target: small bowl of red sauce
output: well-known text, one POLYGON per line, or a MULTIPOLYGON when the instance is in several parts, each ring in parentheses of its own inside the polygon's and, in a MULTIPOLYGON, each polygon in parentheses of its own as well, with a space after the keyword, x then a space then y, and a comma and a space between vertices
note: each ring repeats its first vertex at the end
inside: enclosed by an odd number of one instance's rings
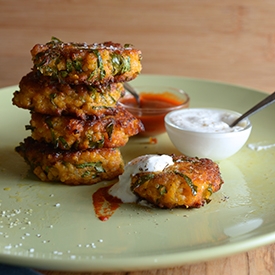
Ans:
POLYGON ((147 85, 145 86, 134 86, 140 97, 140 105, 138 105, 137 101, 130 93, 126 92, 124 96, 118 101, 122 106, 136 117, 140 119, 144 126, 145 130, 138 135, 143 136, 154 136, 166 132, 164 118, 166 114, 172 111, 181 109, 189 107, 190 98, 187 93, 178 88, 161 86, 153 85, 147 85))

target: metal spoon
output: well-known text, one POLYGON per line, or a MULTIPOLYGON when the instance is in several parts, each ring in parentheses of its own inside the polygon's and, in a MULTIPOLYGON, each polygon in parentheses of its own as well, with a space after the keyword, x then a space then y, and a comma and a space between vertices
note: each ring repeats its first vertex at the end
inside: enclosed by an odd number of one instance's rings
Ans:
POLYGON ((140 98, 137 91, 129 84, 125 82, 123 85, 125 89, 133 95, 136 100, 139 107, 140 107, 140 98))
POLYGON ((274 92, 268 96, 261 101, 253 107, 246 112, 232 123, 228 126, 233 127, 236 125, 242 120, 247 117, 248 117, 253 114, 257 112, 271 104, 275 101, 275 92, 274 92))

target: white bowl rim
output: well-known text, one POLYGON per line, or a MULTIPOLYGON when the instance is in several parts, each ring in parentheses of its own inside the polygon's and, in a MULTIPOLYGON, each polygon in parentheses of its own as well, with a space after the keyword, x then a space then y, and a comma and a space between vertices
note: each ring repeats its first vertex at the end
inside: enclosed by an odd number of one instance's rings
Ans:
POLYGON ((166 124, 172 128, 179 130, 183 132, 192 133, 199 135, 206 135, 204 136, 212 135, 212 137, 214 133, 214 135, 225 136, 236 135, 239 133, 249 130, 251 130, 252 126, 252 125, 249 119, 247 118, 243 119, 247 122, 247 125, 243 128, 237 131, 227 132, 205 132, 187 129, 182 128, 176 125, 170 121, 170 116, 174 114, 174 113, 187 112, 191 110, 214 110, 227 112, 241 116, 241 113, 238 112, 233 110, 220 108, 203 107, 195 108, 191 107, 187 108, 186 108, 178 110, 174 110, 165 115, 164 119, 165 123, 166 124))

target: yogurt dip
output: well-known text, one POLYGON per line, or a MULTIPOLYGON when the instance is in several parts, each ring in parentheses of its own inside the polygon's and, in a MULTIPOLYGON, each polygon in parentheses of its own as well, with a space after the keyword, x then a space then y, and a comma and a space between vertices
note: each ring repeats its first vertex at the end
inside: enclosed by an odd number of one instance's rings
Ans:
POLYGON ((167 155, 156 155, 150 154, 152 155, 144 155, 136 158, 129 162, 125 167, 124 173, 119 176, 119 181, 110 188, 109 194, 120 199, 124 203, 133 203, 137 202, 138 198, 131 190, 131 176, 136 174, 140 172, 152 172, 161 171, 165 168, 174 164, 172 157, 167 155))
POLYGON ((182 154, 193 157, 208 158, 215 161, 219 161, 227 158, 233 155, 239 151, 247 141, 250 135, 252 129, 252 125, 247 117, 236 126, 232 127, 229 126, 235 118, 241 117, 240 113, 233 111, 224 109, 196 108, 190 108, 173 111, 167 114, 165 118, 165 124, 168 136, 174 145, 182 154))
POLYGON ((231 112, 225 110, 215 109, 186 109, 186 111, 179 113, 175 113, 169 116, 170 122, 180 129, 186 130, 190 130, 198 132, 213 133, 225 133, 239 131, 243 130, 248 124, 246 119, 240 122, 235 126, 231 127, 229 126, 233 121, 239 117, 238 115, 231 112))

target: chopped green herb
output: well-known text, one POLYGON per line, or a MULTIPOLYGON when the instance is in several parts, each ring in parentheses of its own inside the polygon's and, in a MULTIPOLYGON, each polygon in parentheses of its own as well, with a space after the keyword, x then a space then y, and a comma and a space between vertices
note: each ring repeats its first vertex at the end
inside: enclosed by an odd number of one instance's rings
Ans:
POLYGON ((114 53, 113 53, 111 57, 113 68, 113 73, 114 75, 118 74, 122 74, 126 72, 131 70, 131 60, 129 56, 125 57, 122 56, 118 54, 114 53))
POLYGON ((73 68, 73 64, 71 60, 69 58, 66 62, 66 68, 67 72, 72 72, 73 68))
POLYGON ((54 148, 58 148, 59 140, 56 136, 53 130, 51 129, 50 128, 51 131, 52 143, 54 146, 54 148))
POLYGON ((73 65, 76 71, 78 72, 82 72, 82 61, 80 60, 74 60, 73 63, 73 65))
POLYGON ((96 70, 92 71, 88 78, 88 80, 91 80, 95 75, 95 71, 96 70))
MULTIPOLYGON (((56 57, 54 64, 57 66, 61 61, 60 57, 56 57)), ((53 59, 52 63, 54 61, 53 59)))
POLYGON ((69 146, 67 142, 64 138, 65 137, 60 136, 59 139, 60 143, 62 144, 65 149, 69 149, 69 146))
POLYGON ((52 93, 51 95, 50 93, 50 101, 56 108, 56 105, 54 101, 54 100, 56 97, 57 96, 56 93, 52 93))
POLYGON ((99 51, 97 50, 92 51, 94 52, 94 53, 97 57, 98 69, 99 67, 100 73, 100 78, 103 79, 106 75, 106 70, 105 72, 103 61, 99 51))
POLYGON ((45 122, 49 128, 53 128, 53 124, 52 123, 51 118, 52 117, 48 116, 45 118, 45 122))
POLYGON ((192 194, 194 197, 197 193, 197 186, 193 184, 192 180, 186 175, 178 171, 174 171, 174 173, 184 178, 186 182, 191 189, 192 194))
POLYGON ((133 46, 134 45, 127 43, 129 44, 125 44, 124 47, 125 48, 132 48, 133 46))
POLYGON ((89 139, 89 146, 91 149, 98 148, 102 148, 104 144, 104 137, 101 137, 103 138, 97 141, 93 141, 92 139, 89 139))
POLYGON ((77 150, 78 150, 79 146, 80 141, 79 143, 79 141, 75 141, 73 145, 73 148, 77 150))
POLYGON ((166 187, 163 185, 159 185, 157 188, 161 196, 162 194, 162 196, 165 195, 167 192, 166 187))
POLYGON ((104 106, 92 106, 92 109, 95 110, 108 109, 112 109, 110 107, 104 106))
POLYGON ((83 178, 88 176, 92 173, 90 171, 86 171, 80 176, 83 178))
POLYGON ((114 53, 113 53, 111 57, 112 57, 112 61, 113 65, 116 64, 114 65, 120 66, 120 56, 118 54, 114 53))
POLYGON ((125 57, 127 58, 123 58, 123 62, 122 64, 121 71, 120 73, 122 74, 126 72, 131 70, 131 62, 130 62, 131 60, 129 56, 125 57))
POLYGON ((154 178, 155 175, 151 173, 147 174, 140 176, 136 182, 131 186, 132 191, 133 190, 143 184, 149 180, 154 178))
POLYGON ((35 62, 38 63, 36 66, 40 73, 43 73, 43 69, 41 68, 46 62, 46 60, 44 59, 40 60, 40 57, 38 53, 37 56, 35 58, 35 62))
POLYGON ((52 38, 51 36, 51 42, 55 43, 56 44, 61 43, 63 42, 59 39, 53 36, 52 38))
POLYGON ((62 78, 64 78, 68 76, 68 72, 63 70, 64 71, 60 71, 60 73, 59 73, 62 78))
POLYGON ((46 166, 45 168, 45 172, 48 173, 50 168, 50 166, 46 166))
POLYGON ((109 96, 113 102, 114 102, 118 101, 111 95, 109 95, 109 96))
POLYGON ((58 148, 59 141, 60 139, 58 137, 57 138, 53 129, 53 125, 51 119, 51 117, 49 116, 47 116, 44 121, 45 121, 46 124, 49 128, 51 132, 51 135, 52 143, 54 146, 54 148, 58 148))
POLYGON ((102 167, 102 163, 100 162, 85 162, 87 163, 77 164, 76 166, 77 168, 82 169, 89 167, 90 167, 94 168, 96 172, 101 173, 105 172, 104 168, 102 167))
POLYGON ((121 60, 121 56, 115 53, 114 52, 111 56, 111 58, 113 69, 113 74, 115 75, 119 74, 121 70, 121 66, 122 62, 121 60))
POLYGON ((90 97, 94 100, 96 97, 97 90, 92 86, 91 85, 87 85, 87 89, 88 87, 90 97))
POLYGON ((113 132, 114 128, 114 124, 112 120, 106 127, 107 135, 108 133, 108 138, 111 139, 113 132))

